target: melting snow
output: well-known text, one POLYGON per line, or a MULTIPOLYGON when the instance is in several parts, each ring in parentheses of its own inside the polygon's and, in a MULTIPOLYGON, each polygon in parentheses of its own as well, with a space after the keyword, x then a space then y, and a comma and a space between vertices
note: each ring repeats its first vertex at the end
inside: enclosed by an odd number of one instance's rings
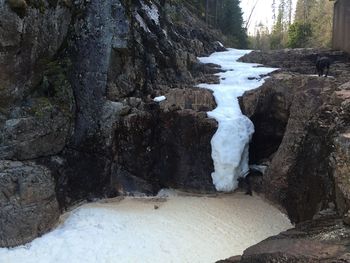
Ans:
POLYGON ((164 96, 158 96, 160 97, 155 97, 153 100, 156 102, 160 102, 166 100, 166 97, 164 96))
POLYGON ((256 196, 252 197, 239 193, 217 197, 200 197, 182 196, 170 191, 160 194, 168 198, 126 198, 121 201, 116 200, 105 203, 96 203, 86 204, 62 217, 67 219, 59 227, 26 245, 10 249, 0 248, 0 262, 9 263, 105 263, 123 263, 150 262, 154 263, 173 262, 185 263, 190 262, 206 263, 212 262, 242 253, 244 249, 272 235, 291 227, 288 218, 276 209, 256 196))
POLYGON ((146 4, 142 1, 141 2, 143 11, 144 9, 149 17, 158 25, 159 25, 159 14, 157 6, 153 3, 150 3, 150 5, 146 4))
POLYGON ((220 84, 200 84, 199 87, 206 88, 212 90, 217 104, 217 108, 210 112, 208 112, 208 116, 214 118, 218 121, 218 129, 211 142, 212 148, 212 154, 215 170, 212 174, 213 182, 218 191, 232 191, 238 187, 238 183, 237 179, 245 174, 248 170, 248 152, 249 142, 254 132, 254 127, 252 122, 245 116, 241 112, 237 97, 242 95, 245 91, 256 88, 262 85, 264 81, 260 76, 269 73, 277 69, 261 67, 257 64, 243 63, 236 61, 241 57, 251 51, 245 50, 227 49, 229 51, 221 52, 217 52, 208 57, 198 58, 203 63, 212 63, 220 65, 225 72, 216 74, 220 77, 220 84))
POLYGON ((146 32, 150 32, 149 28, 147 26, 141 16, 137 13, 136 12, 135 17, 136 19, 139 24, 144 30, 146 32))

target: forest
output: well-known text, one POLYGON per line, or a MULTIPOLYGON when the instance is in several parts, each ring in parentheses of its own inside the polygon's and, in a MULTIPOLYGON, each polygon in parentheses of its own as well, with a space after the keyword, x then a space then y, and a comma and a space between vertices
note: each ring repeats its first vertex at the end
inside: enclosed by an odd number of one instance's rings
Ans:
POLYGON ((232 46, 238 48, 246 48, 248 45, 248 39, 244 21, 243 20, 243 14, 240 5, 240 0, 181 0, 185 5, 189 9, 196 14, 201 18, 210 26, 221 31, 225 37, 225 44, 228 46, 232 46))
POLYGON ((273 18, 274 24, 272 30, 262 23, 255 26, 255 35, 249 37, 250 48, 263 50, 287 48, 306 48, 311 47, 315 48, 331 46, 333 13, 333 2, 326 0, 297 0, 295 10, 292 9, 292 0, 282 0, 278 1, 274 0, 271 7, 273 12, 273 18))
MULTIPOLYGON (((326 0, 297 0, 295 9, 292 0, 273 0, 271 5, 273 25, 272 28, 262 22, 254 25, 254 34, 250 36, 247 35, 247 27, 251 21, 244 21, 242 11, 240 7, 240 0, 181 0, 187 7, 198 14, 211 27, 221 30, 226 37, 226 45, 238 48, 245 48, 265 50, 287 48, 330 47, 332 34, 333 8, 333 2, 326 0)), ((254 8, 249 15, 254 16, 254 8)), ((256 2, 263 0, 256 0, 256 2)))

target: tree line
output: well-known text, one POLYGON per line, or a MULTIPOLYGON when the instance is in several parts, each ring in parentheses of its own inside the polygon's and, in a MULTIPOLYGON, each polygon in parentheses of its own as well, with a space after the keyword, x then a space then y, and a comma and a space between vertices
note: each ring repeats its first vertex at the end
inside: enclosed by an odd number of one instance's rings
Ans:
POLYGON ((248 39, 245 26, 244 28, 243 14, 240 5, 240 0, 181 0, 192 12, 196 12, 198 16, 210 26, 221 31, 226 37, 226 45, 238 48, 246 48, 248 45, 248 39))
POLYGON ((295 12, 292 9, 292 0, 281 0, 277 2, 273 0, 272 7, 274 23, 272 29, 261 23, 255 26, 255 36, 250 37, 250 42, 251 48, 266 50, 270 49, 291 48, 320 47, 331 47, 333 12, 333 3, 328 0, 297 0, 295 12))

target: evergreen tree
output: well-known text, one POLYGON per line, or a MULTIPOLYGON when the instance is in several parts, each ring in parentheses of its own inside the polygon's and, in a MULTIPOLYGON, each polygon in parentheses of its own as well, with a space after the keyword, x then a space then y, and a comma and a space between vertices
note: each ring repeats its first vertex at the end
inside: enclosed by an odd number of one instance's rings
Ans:
POLYGON ((223 3, 218 22, 219 29, 226 35, 227 35, 231 43, 235 46, 239 48, 243 48, 247 47, 247 35, 245 29, 243 25, 243 16, 242 11, 240 7, 240 0, 222 0, 223 3))
POLYGON ((197 15, 203 19, 208 25, 221 30, 227 38, 227 45, 239 48, 247 48, 247 37, 246 30, 243 24, 243 15, 242 11, 240 7, 240 0, 181 0, 191 11, 197 13, 197 15))
MULTIPOLYGON (((302 43, 302 47, 329 47, 331 43, 332 33, 333 9, 333 3, 327 0, 298 0, 295 15, 295 22, 296 26, 294 28, 295 32, 290 32, 292 36, 296 34, 294 33, 303 29, 307 31, 301 34, 297 34, 300 38, 303 34, 303 41, 297 41, 298 46, 302 43), (310 34, 306 37, 306 33, 310 34)), ((289 44, 295 43, 294 40, 289 44)))

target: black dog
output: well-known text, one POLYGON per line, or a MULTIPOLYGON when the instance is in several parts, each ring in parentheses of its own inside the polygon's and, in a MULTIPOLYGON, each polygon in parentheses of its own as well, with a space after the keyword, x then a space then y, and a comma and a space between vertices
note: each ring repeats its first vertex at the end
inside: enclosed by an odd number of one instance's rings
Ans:
POLYGON ((329 73, 329 70, 331 62, 329 58, 327 57, 318 57, 316 62, 316 66, 317 72, 319 76, 319 77, 323 76, 324 72, 325 71, 325 77, 327 77, 329 73), (325 70, 326 69, 326 72, 325 70))

